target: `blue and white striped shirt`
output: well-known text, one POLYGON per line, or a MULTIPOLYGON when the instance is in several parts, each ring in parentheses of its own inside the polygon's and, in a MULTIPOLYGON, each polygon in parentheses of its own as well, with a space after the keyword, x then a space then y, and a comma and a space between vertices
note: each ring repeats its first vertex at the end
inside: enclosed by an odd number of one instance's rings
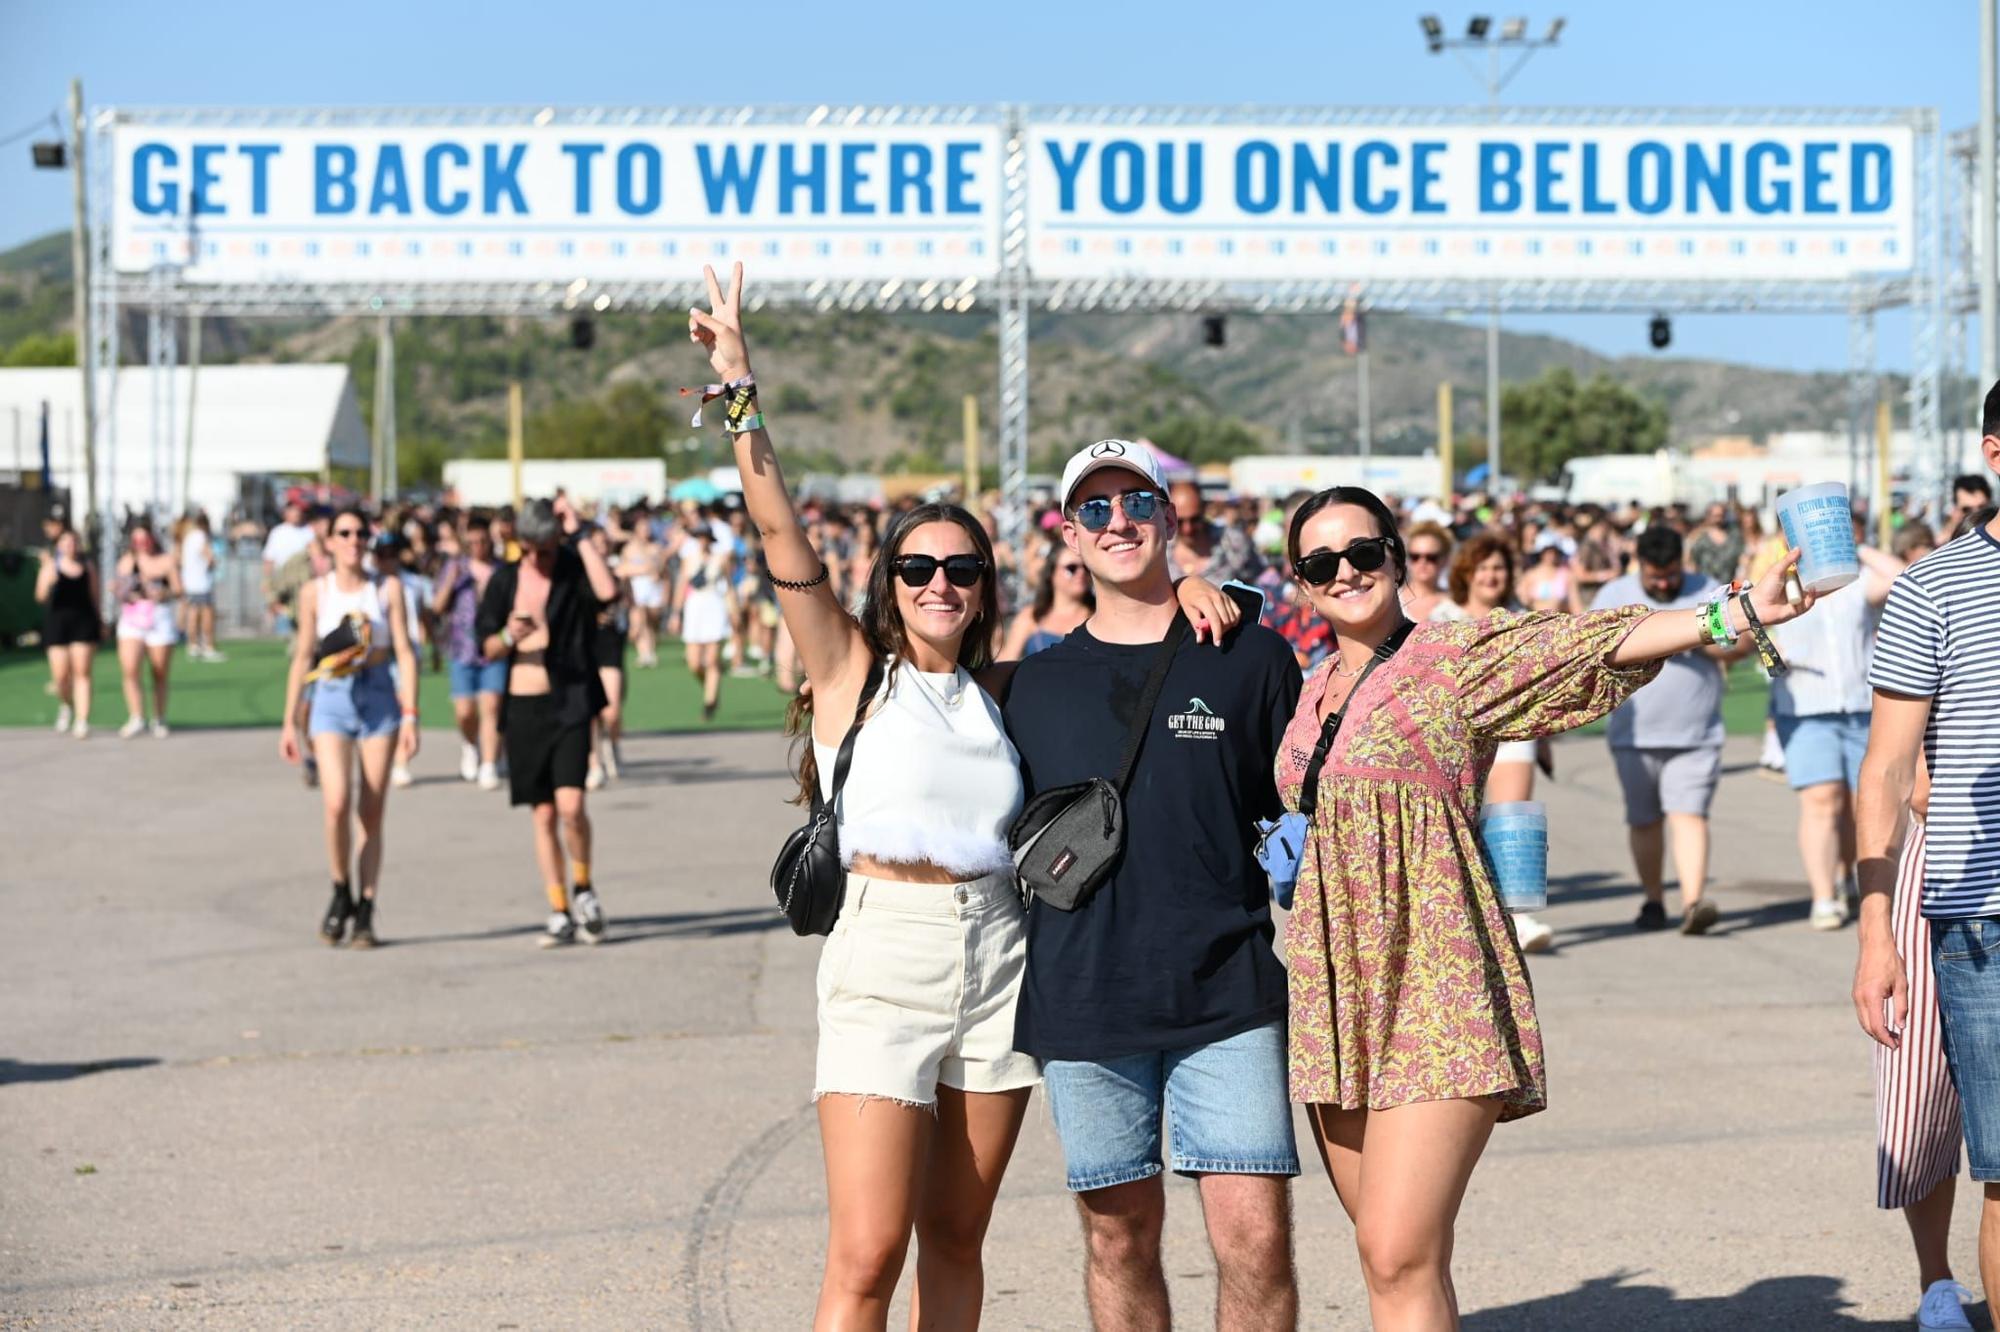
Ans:
POLYGON ((1933 784, 1926 824, 1927 858, 1921 913, 1934 919, 2000 916, 2000 544, 1983 528, 1947 544, 1897 578, 1883 614, 1869 679, 1875 689, 1933 699, 1925 736, 1925 753, 1933 784))

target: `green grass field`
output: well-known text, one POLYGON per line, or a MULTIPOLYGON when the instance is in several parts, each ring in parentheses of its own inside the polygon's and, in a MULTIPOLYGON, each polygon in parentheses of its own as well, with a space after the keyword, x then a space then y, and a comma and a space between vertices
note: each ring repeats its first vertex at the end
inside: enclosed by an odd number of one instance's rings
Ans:
MULTIPOLYGON (((281 717, 285 677, 285 646, 267 639, 225 642, 226 663, 195 663, 176 651, 170 678, 169 720, 173 725, 195 727, 276 727, 281 717)), ((627 672, 626 728, 637 733, 703 730, 698 688, 680 664, 680 648, 662 641, 660 669, 627 672)), ((52 726, 57 706, 49 692, 46 661, 38 651, 0 652, 0 727, 52 726)), ((785 700, 767 679, 725 678, 715 729, 776 729, 782 722, 785 700)), ((1768 685, 1753 666, 1741 663, 1730 674, 1724 709, 1725 726, 1731 735, 1757 735, 1763 727, 1768 685)), ((96 657, 93 728, 114 730, 127 719, 114 652, 105 649, 96 657)), ((442 674, 425 674, 419 696, 426 728, 452 725, 447 680, 442 674)), ((1601 730, 1602 723, 1584 729, 1587 734, 1601 730)))
MULTIPOLYGON (((273 640, 246 640, 221 643, 225 663, 196 663, 177 650, 170 671, 168 722, 177 727, 277 727, 283 710, 287 646, 273 640)), ((680 647, 661 641, 659 669, 627 672, 626 728, 637 733, 703 730, 698 686, 682 666, 680 647)), ((52 726, 58 706, 48 690, 46 657, 36 651, 0 652, 0 727, 52 726)), ((725 678, 714 729, 775 729, 781 724, 786 701, 767 678, 725 678)), ((115 650, 100 650, 94 668, 93 730, 114 730, 127 719, 115 650)), ((420 701, 425 728, 445 728, 454 724, 446 675, 426 672, 420 687, 420 701)))

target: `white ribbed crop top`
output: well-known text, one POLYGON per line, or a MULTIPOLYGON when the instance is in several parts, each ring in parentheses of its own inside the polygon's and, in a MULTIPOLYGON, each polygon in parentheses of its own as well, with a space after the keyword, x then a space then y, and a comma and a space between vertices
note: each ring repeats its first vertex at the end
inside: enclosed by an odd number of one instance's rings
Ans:
MULTIPOLYGON (((969 879, 1012 866, 1006 832, 1023 804, 1018 754, 1007 736, 998 707, 962 667, 950 674, 925 674, 903 660, 857 736, 848 778, 835 811, 843 864, 860 854, 888 863, 928 862, 969 879)), ((839 745, 827 745, 813 739, 822 798, 830 793, 839 745)))

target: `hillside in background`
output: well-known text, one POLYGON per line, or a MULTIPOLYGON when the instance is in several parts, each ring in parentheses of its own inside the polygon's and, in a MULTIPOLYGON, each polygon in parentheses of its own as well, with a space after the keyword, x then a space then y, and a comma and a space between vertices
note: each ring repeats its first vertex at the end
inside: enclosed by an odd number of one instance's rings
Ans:
MULTIPOLYGON (((1357 379, 1334 316, 1230 316, 1225 347, 1205 347, 1197 315, 1036 314, 1032 318, 1031 438, 1037 464, 1104 434, 1146 434, 1200 462, 1248 451, 1351 452, 1356 446, 1357 379)), ((408 479, 432 479, 447 457, 496 455, 504 448, 506 383, 517 376, 526 384, 530 454, 650 455, 686 436, 689 405, 674 390, 703 379, 707 366, 686 340, 684 314, 615 312, 597 316, 594 348, 572 350, 567 319, 468 317, 397 322, 397 426, 408 479)), ((748 324, 774 432, 789 456, 815 468, 930 471, 956 468, 963 394, 977 394, 988 440, 995 417, 996 336, 990 307, 967 316, 763 311, 748 324)), ((1519 333, 1502 337, 1502 379, 1527 380, 1564 365, 1583 379, 1601 373, 1666 407, 1674 439, 1844 426, 1847 398, 1841 374, 1799 374, 1673 356, 1608 358, 1561 339, 1519 333)), ((1436 388, 1445 379, 1457 386, 1457 432, 1468 442, 1483 436, 1484 328, 1445 320, 1379 314, 1369 320, 1375 448, 1384 453, 1416 453, 1434 443, 1436 388)), ((374 324, 370 319, 250 320, 216 316, 203 325, 204 362, 348 361, 364 413, 373 412, 374 324)), ((68 234, 59 232, 0 255, 0 355, 23 339, 68 331, 71 306, 68 234)), ((121 342, 128 362, 143 354, 144 316, 128 311, 121 342)), ((689 461, 720 461, 712 433, 689 461)))

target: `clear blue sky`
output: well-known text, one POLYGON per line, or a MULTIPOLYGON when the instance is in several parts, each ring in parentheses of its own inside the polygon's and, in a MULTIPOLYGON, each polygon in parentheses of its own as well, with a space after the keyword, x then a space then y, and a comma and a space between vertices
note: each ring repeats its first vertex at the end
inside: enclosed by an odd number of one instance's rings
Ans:
MULTIPOLYGON (((1067 101, 1085 103, 1436 105, 1477 103, 1483 94, 1454 59, 1426 54, 1416 16, 1435 11, 1456 31, 1470 12, 1524 12, 1353 0, 1245 4, 1016 0, 1007 5, 905 0, 716 5, 639 0, 569 0, 559 3, 340 0, 323 6, 216 0, 174 5, 116 0, 0 0, 0 137, 65 102, 68 77, 80 74, 92 105, 404 105, 1067 101)), ((1936 106, 1947 130, 1971 124, 1977 111, 1977 0, 1677 0, 1670 4, 1575 0, 1526 12, 1537 31, 1558 13, 1569 19, 1560 48, 1538 55, 1505 94, 1514 105, 1683 106, 1936 106)), ((1711 316, 1676 319, 1674 352, 1797 368, 1844 366, 1845 324, 1839 317, 1711 316)), ((0 249, 70 224, 67 176, 31 170, 25 144, 0 149, 0 249)), ((1612 354, 1645 352, 1644 319, 1570 316, 1512 320, 1508 326, 1551 330, 1612 354)), ((1908 321, 1892 313, 1880 322, 1883 365, 1908 366, 1908 321)))

